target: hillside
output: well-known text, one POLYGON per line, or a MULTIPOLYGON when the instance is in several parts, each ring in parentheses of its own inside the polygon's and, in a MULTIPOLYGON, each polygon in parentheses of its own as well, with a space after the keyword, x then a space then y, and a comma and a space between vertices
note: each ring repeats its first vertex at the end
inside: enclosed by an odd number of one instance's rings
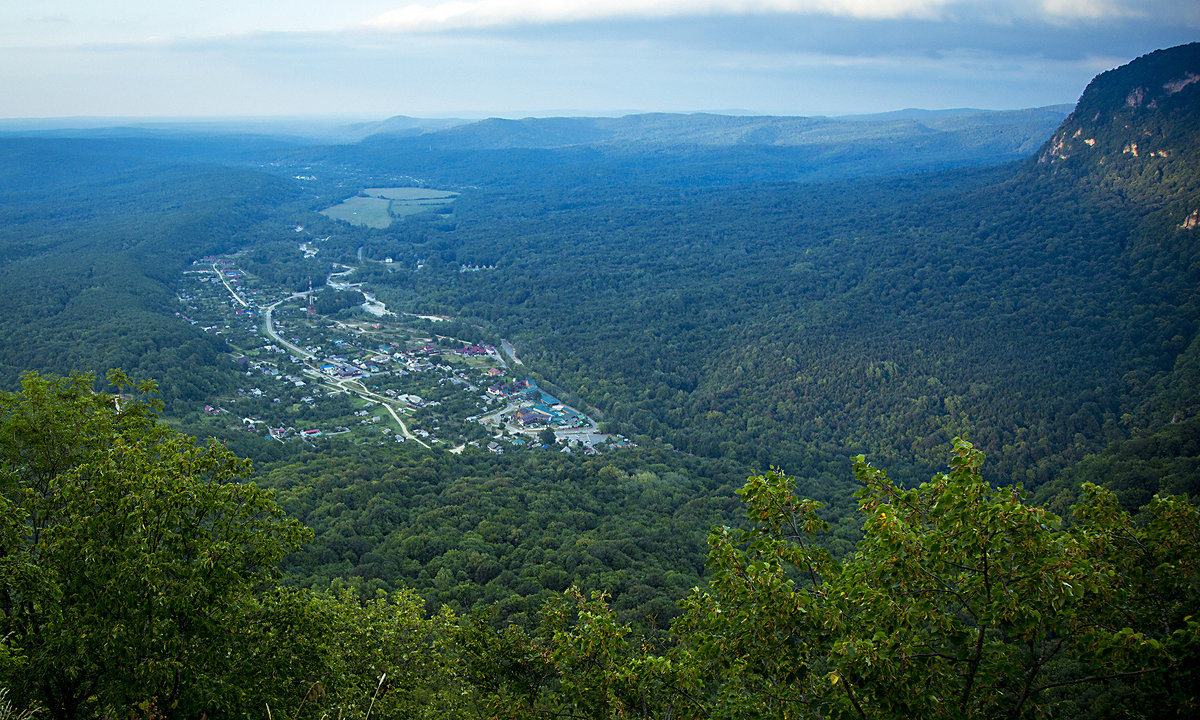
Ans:
POLYGON ((615 118, 529 118, 518 120, 493 119, 422 133, 418 142, 444 147, 481 149, 556 148, 575 146, 678 146, 691 147, 740 145, 805 146, 887 140, 897 144, 925 142, 934 137, 946 142, 971 142, 997 153, 1021 153, 1027 141, 1037 142, 1065 116, 1060 107, 1001 112, 976 110, 918 115, 892 114, 849 118, 652 114, 631 115, 615 118))
MULTIPOLYGON (((454 226, 414 226, 373 238, 366 250, 376 256, 413 253, 433 260, 426 272, 402 283, 417 289, 425 310, 464 313, 518 342, 524 358, 560 385, 572 388, 628 434, 666 440, 680 450, 753 464, 812 469, 862 450, 900 462, 917 459, 911 477, 921 477, 953 434, 969 431, 994 460, 998 477, 1038 485, 1083 456, 1154 422, 1146 405, 1196 334, 1196 258, 1187 219, 1196 202, 1194 155, 1182 150, 1196 138, 1196 123, 1170 124, 1171 157, 1137 158, 1137 162, 1170 164, 1160 179, 1142 172, 1139 199, 1113 180, 1117 161, 1039 163, 1036 159, 1002 168, 899 179, 801 185, 789 183, 699 187, 706 175, 690 176, 688 193, 654 186, 655 170, 577 148, 488 154, 489 174, 509 158, 532 169, 526 177, 487 175, 491 182, 456 207, 454 226), (496 273, 465 276, 452 272, 460 263, 496 265, 496 273)), ((1132 63, 1096 81, 1167 87, 1189 71, 1193 50, 1187 47, 1132 63)), ((1107 94, 1111 107, 1102 113, 1094 83, 1081 101, 1107 144, 1121 148, 1144 127, 1127 128, 1126 90, 1107 94)), ((727 178, 783 171, 782 155, 756 165, 761 148, 734 149, 727 178)), ((1161 112, 1192 112, 1195 85, 1186 85, 1135 116, 1153 124, 1161 112)), ((1077 110, 1056 137, 1079 134, 1077 110)), ((442 168, 443 178, 462 177, 469 164, 442 168)), ((403 156, 382 154, 377 167, 392 167, 403 156)), ((379 293, 403 299, 380 276, 379 293)), ((679 169, 672 154, 651 161, 679 169)))
MULTIPOLYGON (((1175 299, 1172 311, 1195 318, 1200 314, 1195 292, 1200 280, 1195 247, 1200 236, 1200 51, 1200 42, 1155 52, 1124 66, 1099 75, 1085 90, 1076 109, 1036 156, 1036 164, 1027 171, 1031 182, 1046 181, 1066 184, 1101 202, 1135 208, 1142 219, 1126 236, 1126 251, 1148 291, 1175 299)), ((1175 341, 1180 349, 1168 373, 1155 378, 1154 392, 1146 394, 1142 426, 1152 427, 1196 416, 1200 409, 1200 389, 1195 368, 1200 357, 1200 336, 1186 332, 1175 341)))
POLYGON ((633 115, 617 118, 530 118, 519 120, 491 119, 415 135, 410 132, 377 134, 354 146, 332 149, 326 154, 297 156, 332 164, 350 161, 358 168, 426 177, 435 182, 454 182, 473 186, 534 180, 543 185, 566 181, 583 165, 598 172, 584 184, 591 185, 628 178, 635 182, 692 186, 732 185, 766 181, 816 181, 868 175, 889 175, 996 164, 1027 157, 1057 127, 1066 113, 1059 107, 1015 111, 831 118, 658 114, 633 115))
POLYGON ((1116 183, 1118 177, 1126 184, 1144 183, 1147 194, 1162 194, 1177 182, 1192 179, 1196 168, 1196 129, 1200 119, 1200 42, 1154 52, 1123 66, 1099 75, 1087 86, 1074 110, 1037 155, 1037 162, 1053 171, 1072 170, 1080 174, 1091 173, 1116 183))

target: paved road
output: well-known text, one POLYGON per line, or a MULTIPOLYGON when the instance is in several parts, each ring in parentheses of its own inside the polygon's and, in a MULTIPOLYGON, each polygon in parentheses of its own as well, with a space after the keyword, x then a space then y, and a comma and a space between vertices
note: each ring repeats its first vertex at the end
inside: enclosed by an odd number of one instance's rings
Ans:
POLYGON ((248 302, 244 299, 234 290, 225 277, 217 267, 216 263, 213 263, 212 268, 224 285, 235 301, 239 303, 244 307, 249 307, 248 302))
POLYGON ((394 401, 382 395, 377 394, 367 389, 360 381, 351 379, 343 379, 335 381, 336 386, 348 392, 353 392, 363 398, 375 401, 383 405, 399 426, 403 437, 416 442, 424 447, 428 448, 431 446, 412 434, 392 405, 394 401), (357 389, 349 388, 351 384, 358 386, 357 389))
POLYGON ((595 445, 611 438, 613 436, 599 432, 595 426, 587 428, 563 430, 556 431, 556 437, 577 440, 586 444, 595 445))
POLYGON ((505 408, 482 415, 477 419, 481 422, 490 422, 499 423, 499 419, 501 415, 511 413, 529 404, 523 402, 508 404, 505 408))
MULTIPOLYGON (((326 387, 353 393, 362 397, 382 404, 400 428, 402 436, 427 448, 431 447, 413 434, 395 410, 390 399, 367 390, 360 381, 348 379, 342 379, 326 383, 326 387), (357 388, 349 387, 354 384, 357 388)), ((306 297, 308 292, 298 292, 271 304, 259 307, 263 313, 263 331, 272 340, 307 361, 307 366, 320 375, 320 369, 312 364, 317 356, 284 339, 276 332, 273 322, 273 312, 276 307, 289 300, 306 297)), ((226 281, 225 286, 235 300, 247 307, 246 303, 226 281)), ((214 263, 213 270, 218 271, 214 263)))
MULTIPOLYGON (((431 447, 412 433, 393 405, 396 401, 367 389, 360 381, 353 379, 327 379, 325 383, 327 388, 353 393, 364 399, 375 401, 385 408, 399 427, 402 435, 406 440, 412 440, 427 448, 431 447)), ((315 355, 281 337, 275 329, 273 322, 273 312, 282 303, 307 296, 307 292, 298 292, 268 305, 260 306, 263 318, 263 330, 265 335, 297 356, 304 359, 308 367, 324 378, 319 368, 314 366, 315 355)), ((556 435, 596 444, 609 436, 600 433, 593 427, 575 430, 556 430, 556 435)), ((213 269, 221 279, 227 290, 236 301, 248 308, 248 303, 234 290, 214 264, 213 269)), ((497 422, 501 414, 510 413, 524 405, 513 404, 489 414, 480 419, 492 419, 497 422)), ((514 347, 506 340, 502 340, 503 351, 512 358, 513 364, 523 364, 516 356, 514 347)), ((346 275, 357 269, 342 264, 346 271, 330 274, 326 284, 333 285, 332 278, 346 275)), ((521 432, 532 437, 537 435, 538 430, 519 431, 510 427, 510 431, 521 432)), ((450 452, 461 453, 466 445, 449 449, 450 452)))
POLYGON ((285 340, 276 332, 274 328, 272 315, 275 308, 282 303, 297 298, 305 297, 308 293, 300 292, 278 301, 268 306, 261 306, 264 321, 263 328, 265 334, 274 341, 284 346, 298 356, 311 361, 315 356, 296 345, 285 340))

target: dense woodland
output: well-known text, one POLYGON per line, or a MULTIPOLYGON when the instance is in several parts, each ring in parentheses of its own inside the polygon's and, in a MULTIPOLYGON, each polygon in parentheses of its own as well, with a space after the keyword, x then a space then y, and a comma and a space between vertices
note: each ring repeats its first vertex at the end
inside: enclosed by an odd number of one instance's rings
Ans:
MULTIPOLYGON (((4 601, 0 672, 13 706, 60 717, 309 717, 581 717, 1168 716, 1195 711, 1200 468, 1200 166, 1200 82, 1200 44, 1157 53, 1098 77, 1040 151, 1015 138, 1047 115, 943 121, 944 154, 925 141, 904 152, 876 137, 845 138, 821 157, 790 139, 829 128, 782 120, 770 133, 747 121, 650 117, 622 123, 489 123, 331 146, 263 138, 105 132, 79 138, 0 136, 0 339, 1 577, 4 601), (234 386, 239 369, 222 338, 174 319, 178 278, 195 258, 242 249, 250 272, 297 291, 338 262, 361 262, 364 285, 394 309, 455 317, 446 327, 470 342, 512 340, 532 376, 637 445, 590 458, 531 449, 499 455, 331 440, 318 446, 286 445, 200 419, 196 408, 234 386), (351 226, 318 213, 364 188, 415 183, 460 193, 453 203, 380 229, 351 226), (296 252, 297 227, 324 240, 319 260, 296 252)), ((345 298, 319 296, 321 314, 354 314, 345 298)))
MULTIPOLYGON (((481 611, 456 614, 447 603, 435 611, 412 589, 364 597, 336 584, 301 591, 280 583, 278 562, 306 542, 342 549, 285 514, 267 489, 242 481, 249 466, 218 443, 199 445, 156 420, 152 385, 111 373, 117 396, 93 392, 93 378, 24 376, 21 392, 0 395, 0 457, 5 469, 0 531, 5 636, 0 671, 9 693, 0 703, 60 717, 329 717, 525 718, 546 714, 579 717, 892 717, 1187 716, 1195 712, 1200 624, 1193 615, 1200 572, 1200 512, 1182 497, 1152 499, 1136 521, 1108 490, 1086 483, 1064 529, 1059 516, 1028 503, 1018 487, 993 487, 982 478, 983 455, 968 442, 955 439, 949 470, 912 490, 898 486, 860 456, 854 462, 862 537, 852 552, 833 554, 822 540, 828 528, 819 502, 799 497, 794 479, 774 471, 751 477, 737 493, 746 505, 744 529, 716 526, 708 538, 708 583, 684 592, 667 636, 616 618, 611 595, 572 587, 542 603, 527 623, 496 623, 503 601, 481 611)), ((528 531, 518 518, 499 513, 477 523, 468 502, 445 513, 439 531, 459 527, 459 564, 487 573, 482 548, 528 531)), ((642 484, 642 498, 661 487, 649 477, 622 478, 608 465, 599 496, 629 494, 623 486, 642 484)), ((566 569, 582 548, 620 555, 620 545, 581 537, 555 558, 566 569)), ((432 581, 440 599, 454 600, 461 585, 444 564, 432 581)), ((423 547, 398 547, 379 555, 419 563, 423 547)), ((375 502, 371 519, 382 524, 403 513, 375 502)), ((570 576, 543 567, 539 583, 563 586, 570 576)), ((314 483, 311 491, 350 501, 354 486, 332 492, 314 483)), ((671 553, 670 538, 661 538, 653 553, 671 553)))

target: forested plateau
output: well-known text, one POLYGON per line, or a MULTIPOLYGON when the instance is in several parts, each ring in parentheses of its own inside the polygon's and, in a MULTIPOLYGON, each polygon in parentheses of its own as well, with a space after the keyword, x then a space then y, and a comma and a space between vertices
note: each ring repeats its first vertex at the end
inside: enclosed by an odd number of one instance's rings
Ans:
MULTIPOLYGON (((0 706, 56 717, 1045 717, 1188 716, 1196 711, 1200 444, 1200 43, 1155 52, 1095 78, 1066 119, 1053 110, 878 121, 662 115, 441 124, 337 145, 285 137, 133 129, 0 133, 0 333, 3 631, 0 706), (465 433, 457 450, 352 433, 288 443, 212 410, 224 402, 269 413, 271 400, 245 399, 248 347, 229 328, 181 320, 185 273, 235 255, 245 276, 300 298, 316 278, 315 318, 367 328, 373 318, 323 280, 352 266, 359 287, 440 343, 511 344, 510 365, 628 441, 586 454, 563 441, 487 450, 465 433), (379 228, 336 221, 320 212, 370 188, 440 187, 454 200, 379 228)), ((449 425, 449 410, 425 410, 416 420, 449 425)))

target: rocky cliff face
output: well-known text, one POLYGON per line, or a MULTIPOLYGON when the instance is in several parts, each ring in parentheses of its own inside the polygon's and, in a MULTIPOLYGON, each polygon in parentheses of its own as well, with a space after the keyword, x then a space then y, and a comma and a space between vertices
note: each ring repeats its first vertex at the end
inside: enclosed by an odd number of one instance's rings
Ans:
POLYGON ((1148 169, 1157 180, 1185 174, 1194 176, 1198 159, 1196 155, 1200 133, 1200 42, 1151 53, 1096 77, 1085 90, 1076 108, 1036 156, 1038 165, 1055 170, 1070 168, 1083 171, 1106 170, 1103 174, 1123 176, 1126 180, 1145 175, 1148 169))

